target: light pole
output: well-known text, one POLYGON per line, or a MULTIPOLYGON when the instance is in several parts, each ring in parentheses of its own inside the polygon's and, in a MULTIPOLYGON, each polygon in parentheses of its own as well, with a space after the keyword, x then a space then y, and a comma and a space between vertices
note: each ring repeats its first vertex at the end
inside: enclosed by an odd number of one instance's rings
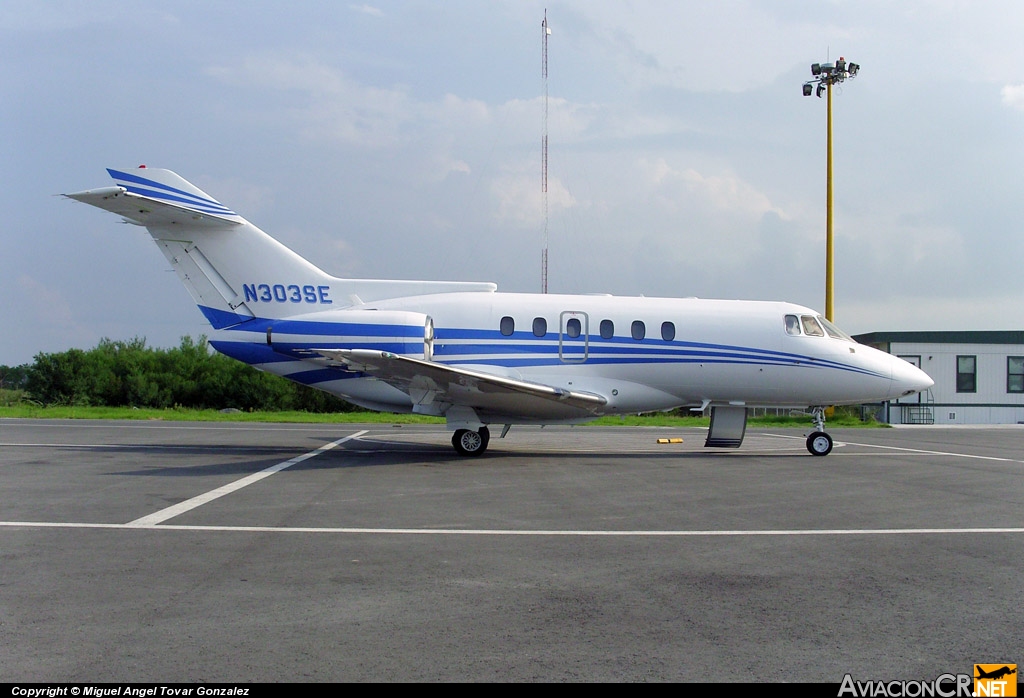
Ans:
POLYGON ((834 252, 833 229, 833 165, 832 132, 832 85, 842 83, 847 79, 856 77, 860 68, 859 64, 848 62, 842 57, 834 63, 812 64, 811 69, 813 79, 803 84, 803 96, 811 96, 813 92, 819 99, 823 92, 827 92, 827 220, 826 253, 825 306, 825 317, 830 321, 834 321, 834 252))

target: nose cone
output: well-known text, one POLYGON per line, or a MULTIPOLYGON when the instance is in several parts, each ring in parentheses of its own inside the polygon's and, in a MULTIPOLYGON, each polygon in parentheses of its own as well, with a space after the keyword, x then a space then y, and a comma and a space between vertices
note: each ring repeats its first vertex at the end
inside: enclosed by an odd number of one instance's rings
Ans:
POLYGON ((894 357, 892 368, 892 378, 891 389, 892 397, 897 398, 908 396, 926 390, 934 385, 934 381, 923 371, 910 363, 898 358, 894 357))

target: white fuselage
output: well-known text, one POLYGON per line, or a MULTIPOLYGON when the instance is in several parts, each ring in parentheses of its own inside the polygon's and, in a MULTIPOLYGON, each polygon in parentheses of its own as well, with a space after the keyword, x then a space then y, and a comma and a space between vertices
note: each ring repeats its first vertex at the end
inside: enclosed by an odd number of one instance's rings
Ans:
MULTIPOLYGON (((785 316, 815 316, 814 310, 781 302, 468 292, 394 298, 355 308, 319 311, 287 319, 248 324, 245 330, 220 330, 212 343, 223 352, 264 369, 380 409, 411 412, 414 403, 406 393, 365 375, 325 366, 317 358, 303 357, 299 350, 310 347, 378 349, 512 378, 606 396, 608 404, 590 415, 646 412, 686 406, 731 405, 795 407, 864 403, 893 399, 926 386, 929 378, 900 359, 847 339, 787 333, 785 316), (428 323, 433 327, 433 341, 424 334, 428 323)), ((553 408, 551 415, 480 415, 486 421, 548 421, 575 420, 587 415, 553 408)))

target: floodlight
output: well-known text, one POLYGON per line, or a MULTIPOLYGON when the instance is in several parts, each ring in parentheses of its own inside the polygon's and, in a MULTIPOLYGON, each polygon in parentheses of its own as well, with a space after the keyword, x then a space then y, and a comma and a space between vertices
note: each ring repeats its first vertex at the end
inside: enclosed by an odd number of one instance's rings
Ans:
POLYGON ((809 96, 813 93, 820 98, 828 91, 829 96, 827 108, 827 161, 826 248, 825 318, 833 321, 833 283, 834 279, 833 266, 833 203, 832 150, 832 111, 831 86, 842 85, 846 80, 857 76, 861 67, 858 63, 848 62, 841 56, 836 62, 816 63, 811 64, 812 79, 802 84, 802 95, 809 96))

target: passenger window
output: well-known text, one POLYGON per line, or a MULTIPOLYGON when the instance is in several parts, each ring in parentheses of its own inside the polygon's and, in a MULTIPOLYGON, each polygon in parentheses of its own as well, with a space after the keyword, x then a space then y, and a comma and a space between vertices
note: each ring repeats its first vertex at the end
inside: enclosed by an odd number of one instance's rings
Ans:
POLYGON ((500 326, 500 331, 503 336, 511 336, 514 332, 514 319, 509 316, 501 317, 500 326))
POLYGON ((634 340, 643 340, 646 332, 644 321, 637 320, 632 322, 631 329, 631 335, 634 340))
POLYGON ((538 317, 533 320, 533 334, 538 337, 544 337, 547 332, 547 323, 545 318, 541 317, 538 317))
POLYGON ((799 318, 795 315, 785 315, 785 325, 786 333, 789 335, 797 336, 801 334, 800 323, 799 318))
POLYGON ((674 340, 675 336, 675 330, 674 323, 670 322, 663 322, 661 328, 661 334, 663 340, 669 342, 674 340))
POLYGON ((581 334, 581 323, 579 319, 575 318, 570 318, 566 324, 566 334, 571 338, 578 338, 581 334))
POLYGON ((600 326, 600 336, 605 339, 611 339, 614 335, 614 325, 613 321, 606 319, 601 321, 600 326))
POLYGON ((809 336, 815 336, 822 337, 824 336, 824 332, 814 316, 804 315, 806 316, 801 316, 802 325, 805 334, 809 336))

